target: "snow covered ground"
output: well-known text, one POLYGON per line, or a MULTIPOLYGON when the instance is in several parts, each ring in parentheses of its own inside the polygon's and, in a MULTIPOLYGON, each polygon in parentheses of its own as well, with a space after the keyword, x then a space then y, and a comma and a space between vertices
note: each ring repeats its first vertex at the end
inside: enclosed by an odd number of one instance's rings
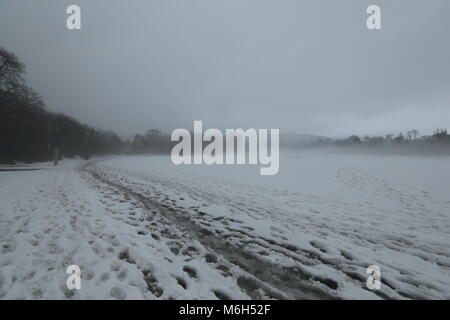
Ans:
POLYGON ((174 166, 167 156, 132 156, 99 161, 63 161, 59 167, 39 165, 40 171, 0 171, 0 298, 7 299, 78 299, 209 299, 314 298, 377 299, 382 298, 405 299, 450 299, 450 158, 331 154, 307 151, 281 154, 279 175, 260 176, 258 166, 174 166), (65 269, 72 264, 80 265, 82 274, 81 290, 67 290, 65 269), (369 290, 366 286, 368 265, 378 265, 381 270, 381 290, 369 290))

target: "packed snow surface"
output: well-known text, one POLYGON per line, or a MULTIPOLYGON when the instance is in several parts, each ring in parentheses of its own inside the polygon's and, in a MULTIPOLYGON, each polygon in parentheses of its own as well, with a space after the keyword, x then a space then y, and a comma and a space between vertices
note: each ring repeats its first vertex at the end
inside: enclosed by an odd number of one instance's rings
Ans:
POLYGON ((450 299, 450 159, 445 157, 422 157, 382 155, 352 155, 299 151, 294 153, 281 153, 279 174, 272 176, 259 176, 259 166, 245 165, 173 165, 168 156, 126 156, 94 161, 66 160, 56 167, 47 164, 0 168, 0 299, 333 299, 450 299), (68 290, 66 268, 74 264, 81 267, 81 290, 68 290), (381 271, 381 288, 373 291, 366 286, 366 268, 377 264, 381 271))

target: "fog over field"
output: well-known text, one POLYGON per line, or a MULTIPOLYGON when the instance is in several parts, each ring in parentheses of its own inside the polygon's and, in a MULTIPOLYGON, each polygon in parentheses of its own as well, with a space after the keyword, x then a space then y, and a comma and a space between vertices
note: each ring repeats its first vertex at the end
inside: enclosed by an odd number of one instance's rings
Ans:
POLYGON ((16 299, 26 298, 49 299, 58 298, 199 299, 328 299, 332 298, 361 299, 448 299, 450 295, 449 252, 449 158, 334 154, 324 152, 300 151, 281 154, 279 175, 260 177, 256 166, 174 166, 168 156, 129 156, 91 162, 65 160, 57 170, 43 164, 32 166, 42 170, 2 173, 0 196, 2 249, 1 262, 1 297, 16 299), (66 288, 64 268, 75 261, 83 270, 83 290, 71 291, 66 288), (366 267, 376 264, 382 269, 382 290, 369 290, 366 286, 366 267))
POLYGON ((226 0, 136 0, 58 1, 0 0, 0 299, 125 299, 242 300, 253 299, 450 299, 450 125, 449 0, 377 0, 378 16, 369 9, 373 0, 226 0), (369 28, 371 16, 380 21, 380 28, 369 28), (79 28, 68 27, 79 19, 79 28))

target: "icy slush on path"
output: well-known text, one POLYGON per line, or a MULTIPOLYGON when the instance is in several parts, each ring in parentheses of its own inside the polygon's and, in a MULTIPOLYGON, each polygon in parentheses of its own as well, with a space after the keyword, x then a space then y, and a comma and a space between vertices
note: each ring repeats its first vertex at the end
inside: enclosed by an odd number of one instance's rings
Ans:
POLYGON ((0 172, 0 297, 4 299, 30 298, 35 299, 135 299, 262 299, 392 298, 396 299, 421 298, 449 299, 450 295, 450 240, 449 163, 447 159, 418 158, 408 159, 409 167, 404 169, 405 157, 355 157, 317 154, 295 155, 283 157, 281 174, 269 179, 253 174, 251 168, 175 167, 168 157, 127 157, 59 169, 19 172, 0 172), (82 272, 82 290, 67 290, 65 269, 72 264, 80 265, 82 272), (381 290, 369 290, 366 286, 366 268, 374 264, 381 266, 381 290))

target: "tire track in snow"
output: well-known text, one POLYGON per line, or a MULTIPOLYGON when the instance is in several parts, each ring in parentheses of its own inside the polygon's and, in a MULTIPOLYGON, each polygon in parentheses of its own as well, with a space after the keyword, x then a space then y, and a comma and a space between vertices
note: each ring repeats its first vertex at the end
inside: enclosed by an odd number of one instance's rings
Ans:
MULTIPOLYGON (((217 234, 190 219, 190 215, 178 208, 164 204, 148 198, 126 186, 111 180, 95 170, 92 162, 85 165, 82 169, 90 174, 96 179, 139 201, 149 211, 157 211, 171 223, 186 232, 190 238, 199 242, 206 248, 224 258, 232 265, 242 270, 241 274, 238 278, 238 285, 252 298, 261 298, 259 291, 263 290, 265 296, 276 299, 339 299, 338 288, 338 283, 332 279, 317 276, 312 274, 302 267, 302 263, 310 261, 328 266, 343 274, 351 280, 362 281, 353 273, 345 270, 336 264, 313 251, 291 247, 287 247, 270 239, 265 239, 246 233, 251 242, 255 242, 273 251, 291 258, 297 262, 294 266, 285 266, 267 261, 247 250, 241 244, 228 241, 217 234)), ((400 294, 404 298, 410 298, 409 296, 400 294)), ((381 298, 387 298, 387 295, 380 295, 381 298)))

